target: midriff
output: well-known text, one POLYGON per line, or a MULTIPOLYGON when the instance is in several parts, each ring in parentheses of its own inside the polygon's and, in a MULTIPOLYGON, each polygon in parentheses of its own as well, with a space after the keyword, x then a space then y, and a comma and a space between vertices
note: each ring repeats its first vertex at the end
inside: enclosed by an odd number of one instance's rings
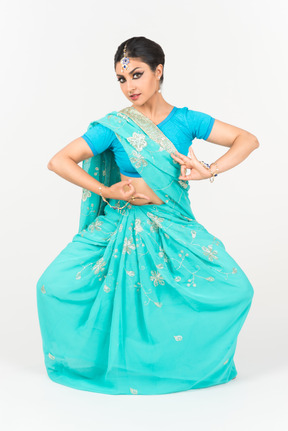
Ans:
MULTIPOLYGON (((160 205, 165 203, 155 194, 155 193, 148 185, 144 180, 143 178, 126 176, 120 173, 121 177, 121 180, 124 181, 129 179, 133 180, 131 182, 135 190, 135 193, 142 193, 148 196, 149 200, 142 198, 138 198, 134 200, 134 202, 130 199, 130 203, 134 205, 140 205, 155 204, 160 205)), ((127 190, 129 190, 128 186, 127 185, 127 190)), ((126 186, 125 189, 126 191, 126 186)))

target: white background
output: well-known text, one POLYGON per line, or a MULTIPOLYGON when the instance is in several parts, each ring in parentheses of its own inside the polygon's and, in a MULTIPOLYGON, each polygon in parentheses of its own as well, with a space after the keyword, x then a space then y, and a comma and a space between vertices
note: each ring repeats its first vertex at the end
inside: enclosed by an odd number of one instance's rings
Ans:
MULTIPOLYGON (((103 430, 192 429, 197 431, 287 429, 288 421, 284 411, 288 383, 287 312, 288 289, 287 258, 287 41, 287 5, 285 1, 246 0, 158 1, 118 1, 28 0, 24 1, 2 0, 0 13, 1 43, 1 286, 1 382, 0 387, 3 430, 103 430), (48 160, 64 146, 86 132, 89 123, 115 110, 132 105, 122 94, 114 72, 114 53, 124 40, 134 36, 144 36, 161 44, 166 56, 162 93, 165 100, 172 105, 202 111, 220 120, 245 129, 257 136, 261 146, 238 166, 218 176, 212 184, 207 180, 191 182, 191 207, 197 220, 223 241, 227 250, 246 273, 255 290, 252 306, 238 339, 235 360, 238 377, 227 384, 203 389, 156 396, 115 396, 75 390, 50 381, 45 371, 36 304, 36 283, 42 272, 77 232, 80 212, 81 189, 47 169, 48 160)), ((227 148, 196 139, 192 145, 197 158, 210 163, 226 152, 227 148)))

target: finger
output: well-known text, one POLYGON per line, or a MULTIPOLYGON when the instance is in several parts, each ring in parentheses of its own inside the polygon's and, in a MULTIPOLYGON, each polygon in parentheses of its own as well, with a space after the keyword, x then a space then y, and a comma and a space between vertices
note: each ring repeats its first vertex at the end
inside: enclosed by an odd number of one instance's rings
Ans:
POLYGON ((174 155, 173 154, 173 159, 177 161, 179 164, 183 164, 184 162, 181 158, 174 155))
POLYGON ((126 191, 124 189, 123 192, 125 197, 129 197, 132 196, 135 190, 133 186, 134 185, 128 184, 128 187, 131 189, 126 191))
POLYGON ((175 151, 170 153, 172 157, 173 156, 177 156, 181 157, 183 154, 179 152, 177 150, 175 151))
POLYGON ((134 196, 137 198, 137 197, 140 198, 150 200, 150 198, 144 194, 138 193, 134 196))
POLYGON ((170 153, 173 158, 177 157, 180 158, 183 156, 181 152, 180 154, 178 151, 174 151, 176 152, 170 153))
POLYGON ((189 163, 187 164, 191 163, 191 158, 186 156, 183 154, 177 152, 178 159, 178 161, 180 157, 181 162, 180 162, 181 164, 185 163, 189 163))
POLYGON ((187 168, 185 164, 181 165, 181 174, 182 176, 186 176, 186 172, 187 168))
POLYGON ((197 159, 194 152, 192 148, 192 146, 189 147, 189 152, 191 159, 196 160, 197 160, 197 159))

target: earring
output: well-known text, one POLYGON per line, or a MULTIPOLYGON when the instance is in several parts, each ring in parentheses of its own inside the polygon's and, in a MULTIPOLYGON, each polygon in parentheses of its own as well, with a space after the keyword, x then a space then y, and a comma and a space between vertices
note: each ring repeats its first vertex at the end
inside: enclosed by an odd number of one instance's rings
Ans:
MULTIPOLYGON (((158 92, 161 93, 161 89, 159 88, 158 92)), ((160 80, 160 77, 158 77, 158 80, 160 80)))

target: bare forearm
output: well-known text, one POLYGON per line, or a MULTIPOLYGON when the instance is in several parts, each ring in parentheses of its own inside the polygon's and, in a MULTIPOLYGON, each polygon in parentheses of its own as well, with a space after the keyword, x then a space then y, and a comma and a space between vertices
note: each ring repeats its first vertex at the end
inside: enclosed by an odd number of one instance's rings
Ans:
POLYGON ((214 163, 217 163, 218 169, 218 173, 224 172, 240 164, 243 160, 247 158, 250 153, 259 147, 259 143, 256 137, 253 135, 242 134, 236 138, 232 145, 226 153, 218 159, 211 163, 211 168, 212 172, 216 171, 214 163))
POLYGON ((96 194, 100 194, 99 186, 103 187, 102 188, 102 195, 108 198, 109 192, 108 193, 109 187, 105 186, 100 182, 87 173, 86 171, 69 157, 59 157, 52 161, 48 162, 48 168, 63 178, 72 183, 88 190, 96 194))

